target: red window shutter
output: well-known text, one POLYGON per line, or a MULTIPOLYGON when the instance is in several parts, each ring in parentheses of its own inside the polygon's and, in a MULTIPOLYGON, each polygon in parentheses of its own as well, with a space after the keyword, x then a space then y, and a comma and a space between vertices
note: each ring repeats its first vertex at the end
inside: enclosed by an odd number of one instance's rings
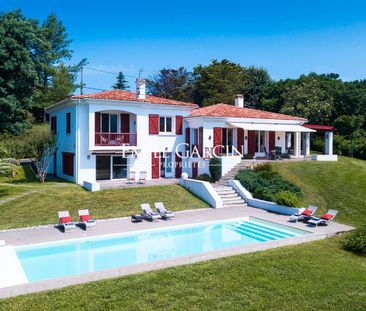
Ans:
POLYGON ((130 130, 130 115, 128 114, 120 114, 121 128, 121 133, 127 134, 128 135, 123 135, 122 140, 123 143, 128 144, 130 141, 130 134, 129 136, 130 130))
POLYGON ((269 134, 269 148, 268 152, 270 152, 275 149, 275 145, 276 141, 275 143, 276 136, 274 131, 270 131, 269 134))
POLYGON ((185 135, 186 135, 185 139, 186 147, 186 151, 189 150, 190 150, 190 128, 186 128, 185 131, 185 135))
POLYGON ((95 133, 99 133, 100 131, 100 112, 95 112, 95 133))
POLYGON ((199 147, 198 147, 200 155, 201 157, 203 154, 203 127, 200 127, 199 130, 199 147))
POLYGON ((152 152, 152 179, 159 179, 160 177, 160 161, 159 154, 154 152, 152 152))
POLYGON ((181 116, 176 116, 176 135, 182 135, 183 131, 182 129, 183 127, 183 117, 181 116))
POLYGON ((244 150, 243 146, 244 142, 244 129, 240 128, 238 128, 237 131, 237 147, 238 151, 242 154, 244 154, 244 150))
POLYGON ((149 116, 149 134, 153 134, 154 135, 159 134, 159 115, 151 114, 149 116))
MULTIPOLYGON (((215 127, 214 130, 214 147, 222 145, 222 128, 219 128, 215 127)), ((215 153, 218 155, 220 152, 221 154, 221 147, 219 147, 215 149, 215 153)))
POLYGON ((52 117, 51 118, 51 133, 53 134, 57 134, 57 118, 58 117, 54 116, 52 117))
POLYGON ((256 146, 256 138, 255 131, 248 131, 248 154, 253 155, 255 154, 256 146))
POLYGON ((67 134, 71 133, 71 114, 69 111, 66 115, 66 132, 67 134))
POLYGON ((182 172, 182 152, 178 152, 178 153, 179 154, 175 153, 175 177, 177 178, 181 178, 182 172))

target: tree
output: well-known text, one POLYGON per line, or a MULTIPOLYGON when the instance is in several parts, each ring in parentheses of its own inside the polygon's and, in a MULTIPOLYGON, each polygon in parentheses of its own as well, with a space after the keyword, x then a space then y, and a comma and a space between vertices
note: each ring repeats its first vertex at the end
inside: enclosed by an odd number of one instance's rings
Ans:
POLYGON ((36 120, 40 122, 45 121, 44 116, 44 108, 54 103, 53 99, 56 93, 58 94, 57 101, 64 99, 69 96, 74 89, 74 87, 69 84, 73 84, 75 78, 72 73, 72 67, 67 67, 62 64, 62 61, 70 59, 72 54, 70 47, 72 40, 68 39, 68 35, 66 29, 61 21, 58 21, 56 15, 52 12, 39 28, 39 35, 42 41, 49 43, 36 51, 36 59, 35 63, 38 77, 38 81, 33 102, 32 112, 35 116, 36 120), (63 81, 61 84, 66 84, 64 89, 60 87, 60 79, 62 75, 63 81), (67 74, 65 69, 68 68, 69 72, 67 74), (56 86, 57 90, 52 89, 56 86), (55 79, 59 80, 55 83, 55 79))
POLYGON ((178 69, 164 68, 147 80, 147 88, 149 93, 156 96, 177 100, 189 101, 191 100, 192 84, 192 74, 183 67, 179 67, 178 69))
POLYGON ((36 21, 26 19, 19 10, 12 12, 0 14, 0 132, 6 132, 16 134, 22 133, 29 125, 27 112, 31 105, 32 101, 33 89, 37 80, 37 75, 35 63, 35 51, 39 50, 43 43, 39 38, 36 21))
POLYGON ((46 179, 49 162, 56 149, 56 139, 55 135, 51 134, 50 130, 45 128, 39 128, 32 131, 30 135, 29 141, 30 147, 30 154, 32 158, 34 158, 37 169, 40 182, 43 183, 46 179))
POLYGON ((307 76, 302 76, 297 80, 292 80, 287 82, 282 93, 283 103, 284 103, 280 111, 282 113, 296 116, 300 116, 308 119, 310 123, 326 124, 329 123, 332 113, 334 100, 332 95, 323 84, 323 82, 316 74, 311 74, 307 76))
POLYGON ((236 94, 243 94, 245 103, 246 106, 251 107, 261 108, 261 101, 263 92, 265 88, 271 81, 267 71, 262 68, 248 67, 243 67, 239 64, 238 64, 225 59, 220 61, 214 60, 207 66, 200 65, 194 68, 193 72, 194 76, 194 98, 196 103, 203 106, 219 103, 234 104, 234 99, 236 94))
POLYGON ((118 74, 116 83, 111 87, 114 89, 125 90, 129 89, 128 82, 125 78, 125 74, 124 76, 123 72, 119 72, 118 74))

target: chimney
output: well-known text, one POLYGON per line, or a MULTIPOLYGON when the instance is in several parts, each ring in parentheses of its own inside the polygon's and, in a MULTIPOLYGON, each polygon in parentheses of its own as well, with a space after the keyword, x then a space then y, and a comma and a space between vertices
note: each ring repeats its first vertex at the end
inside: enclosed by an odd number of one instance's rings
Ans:
POLYGON ((235 106, 238 107, 243 108, 244 106, 244 96, 241 94, 237 94, 235 97, 235 106))
POLYGON ((146 91, 146 84, 145 80, 141 79, 136 79, 136 97, 139 99, 145 99, 146 91))

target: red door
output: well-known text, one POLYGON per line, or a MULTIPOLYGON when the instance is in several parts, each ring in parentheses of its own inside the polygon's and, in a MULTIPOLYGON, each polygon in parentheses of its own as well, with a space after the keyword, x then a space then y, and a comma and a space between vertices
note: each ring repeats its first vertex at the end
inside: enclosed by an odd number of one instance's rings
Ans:
POLYGON ((160 160, 159 153, 152 152, 152 179, 159 179, 160 177, 160 160))
POLYGON ((274 131, 270 131, 269 134, 269 148, 268 152, 270 152, 274 150, 275 148, 275 133, 274 131))
POLYGON ((256 138, 255 131, 248 131, 248 154, 251 155, 255 155, 256 145, 256 138))
POLYGON ((239 152, 243 155, 244 153, 244 145, 243 147, 244 141, 244 130, 242 128, 238 128, 237 131, 237 148, 239 152))
POLYGON ((198 162, 192 162, 192 177, 193 179, 197 178, 198 174, 198 162))
POLYGON ((218 155, 221 153, 222 137, 222 128, 216 128, 215 126, 214 131, 214 142, 215 154, 218 155))
POLYGON ((130 118, 129 114, 125 114, 124 113, 120 114, 121 128, 121 133, 126 134, 122 136, 122 143, 128 144, 130 139, 129 135, 130 129, 130 118))
POLYGON ((180 178, 182 173, 182 152, 178 152, 178 153, 179 154, 175 153, 175 176, 176 178, 180 178))

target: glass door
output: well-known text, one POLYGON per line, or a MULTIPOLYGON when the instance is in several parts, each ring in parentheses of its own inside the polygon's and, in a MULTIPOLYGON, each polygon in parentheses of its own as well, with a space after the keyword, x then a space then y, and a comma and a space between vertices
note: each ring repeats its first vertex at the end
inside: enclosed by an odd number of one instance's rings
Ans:
POLYGON ((112 171, 113 175, 112 178, 115 179, 123 179, 127 178, 127 158, 124 158, 120 156, 113 156, 112 159, 113 159, 112 164, 112 171))
POLYGON ((96 180, 110 180, 110 156, 96 156, 96 180))

